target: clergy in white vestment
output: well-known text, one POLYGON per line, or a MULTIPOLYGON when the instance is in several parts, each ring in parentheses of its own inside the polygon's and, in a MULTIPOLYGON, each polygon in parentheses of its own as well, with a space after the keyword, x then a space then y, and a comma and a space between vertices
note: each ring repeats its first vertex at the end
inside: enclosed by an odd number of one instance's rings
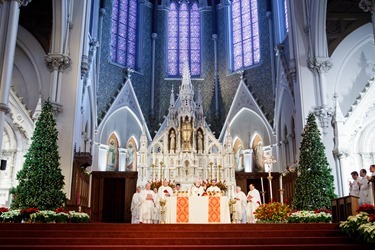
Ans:
POLYGON ((214 192, 212 191, 216 192, 220 192, 222 190, 215 184, 217 184, 216 180, 212 180, 211 182, 211 186, 207 188, 206 192, 214 192))
POLYGON ((192 196, 202 196, 204 192, 204 190, 202 186, 201 187, 201 182, 198 180, 197 179, 191 187, 190 187, 189 191, 189 195, 192 196))
POLYGON ((352 196, 360 197, 359 196, 359 190, 360 192, 358 183, 359 181, 358 173, 357 171, 353 171, 351 174, 351 175, 353 179, 353 181, 351 182, 349 182, 350 190, 349 188, 350 194, 352 196))
POLYGON ((153 190, 155 194, 154 207, 152 217, 152 223, 155 224, 159 224, 160 222, 161 217, 160 202, 160 198, 158 194, 158 190, 157 188, 153 188, 155 189, 153 190))
POLYGON ((145 185, 145 191, 144 189, 141 193, 141 197, 140 216, 140 223, 148 223, 148 224, 152 223, 152 219, 154 208, 154 201, 156 200, 156 196, 153 190, 149 189, 151 188, 150 182, 145 185))
POLYGON ((256 219, 254 213, 259 206, 260 206, 261 202, 260 194, 258 190, 256 189, 255 188, 253 184, 250 184, 249 186, 250 190, 248 193, 247 198, 246 215, 247 219, 247 223, 256 223, 256 219))
POLYGON ((241 192, 241 187, 237 186, 234 194, 232 198, 236 200, 235 206, 234 204, 235 211, 233 220, 237 223, 246 223, 246 210, 247 198, 244 192, 242 190, 241 192))
POLYGON ((165 199, 167 197, 171 197, 169 196, 173 195, 173 191, 171 187, 170 188, 168 180, 164 180, 163 185, 159 187, 158 194, 159 198, 161 199, 165 199))
POLYGON ((369 182, 366 173, 367 175, 367 171, 365 169, 361 169, 360 171, 360 175, 361 179, 359 181, 360 190, 359 193, 359 206, 363 205, 364 204, 373 204, 372 198, 373 199, 371 192, 372 187, 371 182, 369 182))
POLYGON ((370 170, 371 176, 367 176, 368 181, 371 183, 370 193, 368 194, 372 197, 371 199, 372 205, 375 205, 375 188, 374 190, 375 182, 375 164, 371 164, 373 165, 370 165, 369 172, 370 170))
POLYGON ((140 209, 141 201, 141 196, 140 191, 141 193, 141 188, 139 185, 136 189, 136 194, 135 192, 132 198, 131 207, 132 218, 131 221, 132 224, 138 224, 139 222, 140 209))

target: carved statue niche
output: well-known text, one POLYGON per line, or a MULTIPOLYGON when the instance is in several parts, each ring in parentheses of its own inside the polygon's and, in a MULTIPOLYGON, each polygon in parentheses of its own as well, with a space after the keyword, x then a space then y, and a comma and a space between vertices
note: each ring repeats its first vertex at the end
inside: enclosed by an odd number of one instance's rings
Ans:
POLYGON ((174 153, 176 149, 176 134, 174 129, 172 127, 169 132, 169 151, 170 153, 174 153))
POLYGON ((204 150, 204 137, 203 132, 201 128, 200 127, 197 131, 196 138, 196 146, 198 154, 199 152, 203 152, 204 150))
POLYGON ((182 139, 181 141, 182 145, 182 149, 185 151, 187 151, 191 149, 191 145, 192 129, 192 121, 190 121, 188 116, 187 115, 181 124, 181 135, 182 139))

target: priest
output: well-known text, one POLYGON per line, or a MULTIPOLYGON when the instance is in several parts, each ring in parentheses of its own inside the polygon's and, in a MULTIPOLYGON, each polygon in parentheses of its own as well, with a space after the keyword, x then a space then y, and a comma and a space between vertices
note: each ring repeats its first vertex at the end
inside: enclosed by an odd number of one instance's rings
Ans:
POLYGON ((233 199, 237 201, 236 202, 234 206, 235 211, 233 215, 234 216, 233 220, 237 223, 246 223, 246 210, 247 198, 244 192, 242 190, 241 192, 241 187, 237 186, 235 192, 233 196, 233 199))
POLYGON ((169 182, 168 180, 164 180, 163 183, 163 185, 159 187, 158 191, 158 195, 160 199, 165 199, 167 197, 171 197, 169 196, 173 195, 173 191, 171 187, 169 186, 169 182))
POLYGON ((192 196, 202 196, 204 192, 204 190, 202 186, 201 187, 201 182, 198 180, 197 179, 191 187, 190 187, 189 191, 189 195, 192 196))
POLYGON ((260 195, 259 191, 255 188, 253 184, 250 184, 249 187, 250 191, 248 192, 247 199, 246 215, 247 219, 247 223, 256 223, 256 219, 254 215, 254 213, 261 203, 260 195))
POLYGON ((154 202, 156 201, 156 197, 154 192, 151 188, 151 184, 147 183, 145 186, 145 191, 144 189, 141 193, 141 201, 139 221, 141 223, 146 223, 151 224, 152 222, 153 213, 155 205, 154 202))
POLYGON ((222 190, 217 186, 217 182, 216 179, 213 179, 211 182, 211 186, 207 188, 206 192, 219 192, 222 190))

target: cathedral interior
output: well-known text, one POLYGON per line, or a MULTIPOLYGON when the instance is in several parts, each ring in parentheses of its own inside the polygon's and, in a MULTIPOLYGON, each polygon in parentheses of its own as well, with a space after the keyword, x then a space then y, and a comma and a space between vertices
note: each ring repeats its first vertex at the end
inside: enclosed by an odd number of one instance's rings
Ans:
POLYGON ((84 168, 90 171, 117 172, 137 172, 137 185, 143 185, 151 180, 168 179, 188 184, 197 179, 215 179, 236 185, 235 173, 283 172, 297 168, 302 131, 309 113, 313 112, 316 116, 329 164, 335 179, 335 191, 340 197, 348 193, 347 184, 351 171, 367 168, 375 162, 375 54, 374 31, 375 2, 362 0, 169 0, 38 0, 0 1, 0 99, 1 159, 6 160, 6 168, 0 172, 0 205, 8 206, 11 201, 9 189, 17 185, 16 173, 22 168, 25 154, 30 146, 35 123, 45 100, 50 99, 54 107, 59 137, 60 164, 65 180, 66 197, 73 197, 76 189, 73 165, 82 157, 86 157, 84 168), (266 165, 262 160, 266 156, 274 157, 275 163, 266 165))

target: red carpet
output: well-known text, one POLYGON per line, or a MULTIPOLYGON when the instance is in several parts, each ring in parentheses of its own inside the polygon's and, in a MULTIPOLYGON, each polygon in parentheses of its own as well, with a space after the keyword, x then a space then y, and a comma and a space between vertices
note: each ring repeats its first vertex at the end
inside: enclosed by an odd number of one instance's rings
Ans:
POLYGON ((139 225, 123 224, 94 223, 90 224, 0 224, 0 248, 5 249, 104 249, 150 249, 154 248, 165 249, 199 249, 203 248, 238 249, 261 248, 304 249, 351 249, 355 248, 366 249, 371 247, 356 243, 342 233, 337 224, 191 224, 179 225, 175 224, 159 225, 151 225, 143 224, 139 225))

